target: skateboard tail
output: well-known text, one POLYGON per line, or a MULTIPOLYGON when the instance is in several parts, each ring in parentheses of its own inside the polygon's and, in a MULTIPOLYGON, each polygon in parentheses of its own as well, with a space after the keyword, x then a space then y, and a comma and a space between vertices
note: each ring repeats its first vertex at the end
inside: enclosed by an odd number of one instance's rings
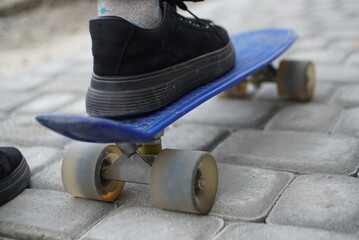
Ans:
POLYGON ((85 142, 108 143, 113 143, 128 142, 128 139, 132 139, 133 142, 137 142, 150 141, 152 138, 152 136, 144 137, 142 132, 141 138, 135 139, 139 134, 135 129, 130 129, 120 122, 108 119, 98 118, 86 116, 53 115, 40 115, 36 117, 37 121, 44 126, 62 135, 72 139, 85 142))

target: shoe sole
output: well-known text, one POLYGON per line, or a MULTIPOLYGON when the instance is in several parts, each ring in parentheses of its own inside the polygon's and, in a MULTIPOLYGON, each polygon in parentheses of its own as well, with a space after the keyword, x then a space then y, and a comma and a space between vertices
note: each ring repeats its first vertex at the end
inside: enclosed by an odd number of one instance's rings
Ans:
POLYGON ((28 186, 30 185, 30 175, 31 175, 29 167, 24 157, 23 157, 21 162, 17 168, 10 175, 0 182, 0 206, 1 206, 17 196, 20 193, 28 186))
POLYGON ((86 98, 86 105, 87 113, 92 116, 115 118, 131 117, 146 114, 162 108, 171 103, 190 91, 204 84, 214 80, 230 70, 233 66, 235 62, 235 50, 230 42, 226 47, 177 65, 151 73, 127 77, 103 77, 93 74, 86 98))

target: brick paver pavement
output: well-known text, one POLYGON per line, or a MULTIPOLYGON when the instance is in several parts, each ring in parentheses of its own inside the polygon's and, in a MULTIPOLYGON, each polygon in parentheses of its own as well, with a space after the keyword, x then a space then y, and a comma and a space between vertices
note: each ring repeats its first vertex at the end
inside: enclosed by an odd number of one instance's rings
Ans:
POLYGON ((253 90, 245 100, 226 100, 216 98, 198 108, 169 128, 164 140, 164 146, 188 149, 210 150, 216 157, 219 164, 220 181, 217 199, 210 213, 204 216, 173 212, 154 208, 146 185, 129 183, 114 204, 75 198, 66 193, 61 183, 61 162, 72 141, 46 130, 35 122, 34 115, 41 113, 59 113, 84 114, 84 97, 91 72, 91 58, 89 52, 82 52, 6 79, 0 79, 0 145, 13 145, 19 147, 28 160, 32 173, 32 186, 14 199, 0 208, 0 238, 15 239, 279 239, 359 239, 359 181, 358 177, 359 149, 359 2, 354 0, 208 0, 204 3, 192 5, 193 11, 202 17, 209 18, 226 27, 232 34, 242 31, 268 27, 283 27, 295 29, 300 37, 296 44, 284 57, 298 59, 310 59, 316 62, 318 83, 314 100, 308 103, 295 103, 278 100, 275 85, 267 84, 257 91, 253 90))

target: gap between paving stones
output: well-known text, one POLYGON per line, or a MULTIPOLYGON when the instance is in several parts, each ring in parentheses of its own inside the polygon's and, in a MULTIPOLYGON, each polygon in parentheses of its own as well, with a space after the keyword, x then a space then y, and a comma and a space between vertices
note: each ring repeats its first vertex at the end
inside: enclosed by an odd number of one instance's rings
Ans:
POLYGON ((334 123, 342 111, 343 108, 332 105, 313 103, 304 104, 298 104, 287 106, 283 108, 275 115, 269 121, 265 127, 263 131, 291 131, 312 132, 327 133, 331 130, 334 123))
POLYGON ((345 108, 341 109, 337 116, 335 118, 330 126, 328 133, 330 135, 332 134, 334 130, 336 125, 337 125, 340 120, 342 115, 345 114, 345 109, 343 109, 345 108))
POLYGON ((357 138, 359 137, 359 128, 353 125, 353 123, 357 122, 357 120, 359 116, 359 107, 354 107, 356 108, 350 108, 345 110, 338 120, 332 131, 334 133, 332 134, 345 135, 350 135, 357 138))
MULTIPOLYGON (((64 156, 64 151, 62 147, 62 149, 46 147, 37 147, 39 146, 32 147, 28 147, 16 146, 23 154, 29 165, 31 173, 31 178, 35 177, 38 173, 45 169, 45 168, 50 166, 56 162, 64 156), (46 152, 47 149, 50 149, 54 151, 52 156, 43 160, 44 156, 40 161, 40 164, 36 164, 39 160, 38 158, 41 158, 41 152, 39 155, 40 157, 34 155, 38 152, 42 151, 46 152), (33 150, 37 150, 37 152, 35 151, 33 150)), ((0 146, 4 146, 2 145, 0 144, 0 146)))
POLYGON ((82 58, 77 55, 81 55, 82 52, 79 52, 52 62, 43 64, 37 67, 12 76, 6 78, 0 79, 0 82, 3 88, 9 91, 19 92, 28 91, 34 90, 42 86, 44 86, 54 81, 57 77, 61 75, 63 71, 67 71, 67 69, 71 69, 71 66, 78 63, 82 58))
POLYGON ((276 200, 275 200, 273 204, 269 210, 263 222, 263 223, 267 224, 266 220, 271 213, 274 208, 277 204, 279 200, 280 200, 282 196, 291 186, 291 185, 299 175, 295 174, 293 174, 294 176, 290 181, 280 193, 276 200))
MULTIPOLYGON (((218 145, 231 135, 231 133, 235 130, 229 129, 225 129, 221 137, 215 140, 205 151, 207 151, 211 153, 218 145)), ((201 124, 201 125, 198 123, 191 123, 191 126, 192 125, 205 126, 209 126, 214 127, 217 125, 207 124, 201 124)), ((190 123, 183 123, 183 125, 189 125, 190 123)))
POLYGON ((61 192, 35 189, 26 189, 14 199, 0 208, 0 228, 2 233, 16 238, 25 239, 31 238, 36 239, 40 238, 63 239, 74 239, 91 225, 107 213, 115 209, 116 205, 114 204, 97 201, 90 201, 79 198, 74 198, 67 194, 61 192), (64 233, 66 237, 61 237, 64 233), (32 207, 25 207, 30 205, 32 207), (22 226, 26 226, 24 229, 22 226))
POLYGON ((295 226, 284 226, 272 224, 241 223, 235 223, 233 224, 226 225, 225 229, 221 233, 216 236, 214 240, 232 240, 236 239, 255 240, 261 239, 272 240, 287 240, 290 235, 290 239, 301 240, 305 239, 312 240, 357 240, 356 236, 339 233, 331 232, 319 229, 297 227, 295 226))
POLYGON ((62 93, 50 93, 42 95, 37 98, 31 102, 26 103, 21 106, 18 107, 14 112, 14 114, 26 114, 33 115, 34 117, 39 114, 47 114, 52 113, 66 105, 74 102, 74 101, 79 98, 74 94, 61 92, 62 93))
POLYGON ((34 115, 20 115, 18 116, 13 116, 4 120, 0 121, 0 129, 2 129, 2 133, 0 136, 0 141, 10 144, 26 146, 47 146, 52 147, 63 146, 71 141, 66 138, 47 130, 35 121, 34 115))
POLYGON ((281 225, 295 225, 301 227, 307 227, 332 231, 350 234, 359 234, 359 222, 358 214, 359 208, 357 203, 359 203, 358 192, 358 178, 349 176, 328 174, 308 174, 302 175, 296 178, 291 185, 291 188, 287 190, 267 218, 266 222, 281 225))
MULTIPOLYGON (((72 105, 78 101, 80 101, 84 99, 84 97, 85 96, 81 95, 77 97, 76 97, 70 101, 61 106, 60 106, 52 111, 52 113, 58 112, 62 109, 71 107, 71 105, 72 105)), ((85 110, 85 102, 83 102, 84 108, 85 110)))
MULTIPOLYGON (((106 214, 101 217, 103 218, 98 219, 98 221, 93 223, 93 224, 88 227, 89 228, 85 230, 75 239, 77 240, 81 239, 85 234, 93 228, 95 227, 102 222, 107 218, 111 216, 119 207, 116 202, 115 204, 115 208, 106 214)), ((96 200, 91 200, 94 201, 96 200)))
POLYGON ((221 139, 218 139, 218 141, 214 142, 210 148, 209 147, 208 152, 210 152, 211 153, 217 146, 231 135, 231 131, 227 131, 225 135, 224 133, 221 139))
POLYGON ((230 223, 231 222, 227 222, 227 221, 223 219, 224 223, 222 227, 222 228, 219 229, 211 239, 215 239, 217 236, 221 234, 221 232, 223 232, 230 223))
POLYGON ((239 166, 228 164, 218 164, 219 174, 219 183, 216 201, 209 214, 215 216, 221 217, 227 221, 240 221, 263 222, 277 198, 289 183, 294 178, 293 174, 286 172, 282 172, 257 168, 239 166))
POLYGON ((347 109, 359 106, 359 93, 358 95, 359 88, 359 84, 345 84, 340 87, 335 95, 330 99, 330 103, 335 104, 342 106, 347 109))
MULTIPOLYGON (((20 228, 26 233, 17 233, 19 232, 4 234, 5 233, 0 233, 0 239, 3 235, 6 239, 7 240, 28 239, 54 239, 69 240, 73 240, 67 234, 63 233, 58 233, 60 232, 54 233, 53 231, 41 228, 30 226, 26 224, 21 224, 17 223, 15 227, 20 228), (42 234, 36 234, 39 230, 42 234)), ((0 228, 6 229, 10 229, 14 227, 13 223, 9 222, 7 223, 0 223, 0 228)))

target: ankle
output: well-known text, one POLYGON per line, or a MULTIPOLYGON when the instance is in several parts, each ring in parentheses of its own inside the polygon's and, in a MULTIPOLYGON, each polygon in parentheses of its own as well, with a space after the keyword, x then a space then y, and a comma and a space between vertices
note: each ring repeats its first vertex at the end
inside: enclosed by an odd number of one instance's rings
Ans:
POLYGON ((162 16, 161 9, 159 4, 159 0, 98 0, 98 12, 99 16, 117 16, 122 18, 128 21, 137 26, 144 28, 152 28, 156 27, 160 23, 162 16))

